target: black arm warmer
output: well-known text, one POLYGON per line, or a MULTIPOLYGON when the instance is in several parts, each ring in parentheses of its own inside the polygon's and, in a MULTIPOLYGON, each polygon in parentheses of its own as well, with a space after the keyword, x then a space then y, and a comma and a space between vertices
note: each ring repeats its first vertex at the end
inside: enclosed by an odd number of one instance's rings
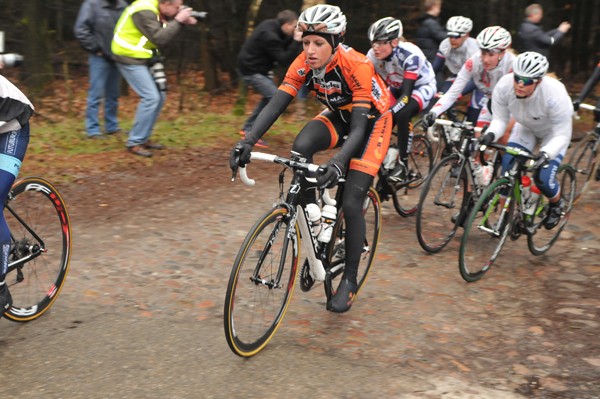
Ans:
POLYGON ((350 130, 347 138, 339 151, 333 158, 337 160, 347 167, 349 161, 357 152, 359 150, 360 146, 364 144, 367 133, 367 127, 369 119, 369 109, 362 107, 353 107, 351 115, 350 130))
POLYGON ((269 102, 257 117, 252 127, 251 132, 246 134, 246 141, 250 142, 254 146, 258 141, 272 125, 284 111, 291 102, 294 97, 287 93, 281 90, 278 90, 269 102))
POLYGON ((588 96, 596 84, 600 79, 600 66, 597 66, 592 74, 592 75, 586 82, 581 92, 578 97, 578 101, 581 102, 588 96))

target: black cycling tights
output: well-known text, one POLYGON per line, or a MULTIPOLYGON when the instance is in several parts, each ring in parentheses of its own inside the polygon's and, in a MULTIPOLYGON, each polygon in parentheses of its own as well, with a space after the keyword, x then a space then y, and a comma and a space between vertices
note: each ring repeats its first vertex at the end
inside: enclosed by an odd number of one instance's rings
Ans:
POLYGON ((394 121, 397 127, 398 135, 398 144, 400 159, 406 164, 408 157, 408 143, 410 131, 410 123, 413 117, 419 113, 420 107, 417 101, 413 98, 411 98, 404 108, 401 109, 394 117, 394 121))
MULTIPOLYGON (((351 170, 346 172, 346 181, 344 185, 343 204, 343 212, 346 225, 346 251, 345 268, 343 277, 353 282, 357 281, 357 272, 366 233, 366 224, 362 210, 362 206, 367 193, 373 181, 373 176, 355 170, 351 170)), ((331 136, 325 124, 317 120, 312 120, 302 130, 296 138, 292 150, 307 158, 307 161, 312 162, 314 153, 328 149, 331 142, 331 136)))

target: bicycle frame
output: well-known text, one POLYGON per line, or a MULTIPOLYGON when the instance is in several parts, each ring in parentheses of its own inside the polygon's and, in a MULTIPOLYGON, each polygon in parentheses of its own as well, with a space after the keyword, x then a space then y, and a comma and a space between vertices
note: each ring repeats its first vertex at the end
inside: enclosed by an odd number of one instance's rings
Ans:
MULTIPOLYGON (((327 252, 326 247, 329 243, 321 245, 317 239, 311 232, 304 206, 300 203, 301 183, 302 179, 305 179, 305 171, 317 172, 320 166, 293 160, 288 160, 270 154, 266 154, 258 152, 252 152, 251 159, 260 160, 281 164, 295 170, 287 192, 285 200, 278 204, 287 208, 290 216, 289 230, 285 234, 290 235, 295 234, 295 228, 293 228, 297 222, 300 232, 299 242, 304 249, 309 263, 309 268, 311 276, 316 282, 325 282, 328 273, 333 273, 339 269, 331 270, 323 264, 326 262, 325 255, 327 252)), ((323 194, 318 200, 323 200, 326 204, 335 206, 337 201, 331 198, 328 189, 324 189, 323 194)), ((240 178, 246 184, 251 186, 255 184, 254 180, 248 178, 245 167, 240 167, 240 178)), ((285 260, 282 258, 277 277, 276 284, 279 284, 285 260)), ((258 272, 264 259, 260 259, 257 265, 254 278, 259 281, 258 272)), ((283 177, 281 174, 280 179, 280 186, 283 186, 283 177)), ((341 195, 339 189, 337 196, 341 195)))

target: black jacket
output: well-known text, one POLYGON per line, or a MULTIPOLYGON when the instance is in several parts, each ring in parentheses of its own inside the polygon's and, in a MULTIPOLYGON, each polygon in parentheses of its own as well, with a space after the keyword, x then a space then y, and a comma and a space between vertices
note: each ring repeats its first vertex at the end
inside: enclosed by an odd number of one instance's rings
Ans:
POLYGON ((268 19, 258 24, 251 35, 244 44, 238 55, 238 68, 243 75, 261 74, 266 75, 277 65, 287 67, 295 58, 299 53, 301 49, 301 43, 294 40, 283 32, 277 19, 268 19))
POLYGON ((447 32, 440 23, 438 18, 429 14, 425 14, 419 18, 419 26, 417 30, 415 43, 424 53, 428 61, 432 62, 435 60, 437 51, 441 42, 447 37, 447 32))
POLYGON ((80 8, 74 29, 75 36, 79 41, 84 49, 91 53, 101 52, 106 58, 111 58, 111 44, 114 32, 115 25, 124 9, 128 6, 124 0, 86 0, 80 8))
POLYGON ((518 33, 520 50, 521 52, 530 51, 534 51, 548 57, 550 52, 550 47, 563 37, 565 34, 557 29, 554 29, 546 32, 538 25, 526 19, 520 26, 518 33))

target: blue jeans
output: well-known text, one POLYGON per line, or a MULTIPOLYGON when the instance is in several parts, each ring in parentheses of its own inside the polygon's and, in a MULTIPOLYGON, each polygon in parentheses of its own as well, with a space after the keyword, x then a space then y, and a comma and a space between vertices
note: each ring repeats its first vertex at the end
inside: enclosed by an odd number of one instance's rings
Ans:
POLYGON ((99 111, 102 100, 104 97, 104 108, 105 132, 115 132, 120 129, 117 117, 118 109, 118 100, 120 93, 120 76, 119 71, 114 62, 110 62, 105 57, 90 54, 89 59, 89 86, 88 93, 85 124, 87 135, 92 136, 101 134, 99 119, 99 111))
POLYGON ((244 82, 258 92, 264 97, 261 100, 256 106, 249 118, 245 122, 242 129, 246 132, 250 132, 253 125, 258 115, 267 104, 277 91, 278 87, 272 79, 267 76, 260 74, 255 74, 253 75, 247 75, 243 76, 244 82))
POLYGON ((151 74, 149 67, 145 65, 133 65, 117 63, 118 68, 122 75, 131 87, 138 95, 141 98, 136 112, 134 124, 129 133, 129 137, 126 146, 131 147, 146 143, 151 135, 156 121, 164 104, 166 97, 166 91, 159 91, 151 74))

